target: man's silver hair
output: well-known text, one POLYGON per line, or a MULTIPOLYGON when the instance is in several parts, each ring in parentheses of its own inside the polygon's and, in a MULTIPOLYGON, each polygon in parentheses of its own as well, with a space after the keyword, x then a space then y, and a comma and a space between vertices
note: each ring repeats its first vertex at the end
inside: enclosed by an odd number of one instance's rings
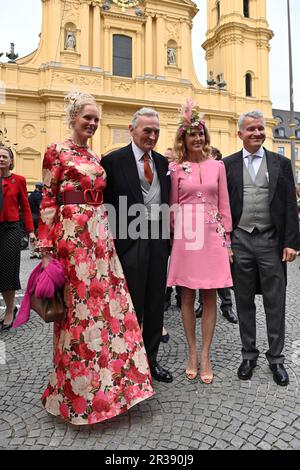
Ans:
POLYGON ((265 120, 264 116, 262 112, 258 110, 254 110, 252 111, 246 112, 240 115, 238 122, 238 127, 240 131, 243 127, 244 122, 246 118, 258 119, 262 119, 265 125, 265 120))
POLYGON ((159 116, 158 114, 155 110, 151 108, 144 107, 140 109, 133 115, 133 117, 131 123, 131 125, 134 129, 137 125, 137 121, 139 117, 144 116, 157 117, 159 120, 159 116))

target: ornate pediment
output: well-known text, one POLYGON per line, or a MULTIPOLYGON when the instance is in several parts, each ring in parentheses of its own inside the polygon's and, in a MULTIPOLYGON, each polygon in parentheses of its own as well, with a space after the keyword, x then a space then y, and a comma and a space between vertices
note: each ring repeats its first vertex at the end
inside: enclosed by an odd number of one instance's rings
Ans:
POLYGON ((25 155, 38 155, 38 157, 41 153, 38 151, 29 147, 24 147, 26 148, 18 149, 16 153, 18 154, 25 155))

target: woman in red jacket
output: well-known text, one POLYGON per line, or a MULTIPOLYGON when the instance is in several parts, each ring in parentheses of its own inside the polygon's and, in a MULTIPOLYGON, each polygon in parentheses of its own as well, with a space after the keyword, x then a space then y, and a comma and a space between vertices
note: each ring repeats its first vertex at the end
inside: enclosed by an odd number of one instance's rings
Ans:
POLYGON ((0 331, 6 330, 10 329, 17 312, 17 308, 15 305, 15 291, 21 288, 19 279, 20 265, 21 237, 19 222, 19 209, 21 209, 26 229, 32 243, 35 239, 33 221, 27 195, 26 182, 24 177, 11 172, 14 166, 14 158, 12 150, 8 147, 0 145, 0 288, 6 307, 4 319, 0 323, 0 331))

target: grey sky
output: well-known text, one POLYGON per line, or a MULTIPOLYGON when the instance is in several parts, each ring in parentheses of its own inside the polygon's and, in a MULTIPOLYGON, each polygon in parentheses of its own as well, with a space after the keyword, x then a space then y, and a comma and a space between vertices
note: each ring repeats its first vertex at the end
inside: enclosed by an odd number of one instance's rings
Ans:
MULTIPOLYGON (((9 42, 16 42, 16 52, 21 56, 27 55, 37 47, 38 41, 38 35, 41 29, 41 0, 0 0, 1 9, 0 52, 9 52, 9 42)), ((271 42, 270 69, 271 98, 275 108, 289 109, 289 85, 288 62, 286 0, 267 0, 269 25, 276 35, 271 42)), ((205 85, 206 75, 206 65, 201 45, 205 39, 206 23, 206 0, 196 0, 195 2, 200 10, 194 21, 193 46, 195 69, 201 84, 205 85)), ((290 0, 291 8, 293 40, 294 92, 295 109, 300 112, 300 62, 299 58, 300 30, 300 0, 290 0)), ((5 53, 0 60, 6 61, 5 53)))

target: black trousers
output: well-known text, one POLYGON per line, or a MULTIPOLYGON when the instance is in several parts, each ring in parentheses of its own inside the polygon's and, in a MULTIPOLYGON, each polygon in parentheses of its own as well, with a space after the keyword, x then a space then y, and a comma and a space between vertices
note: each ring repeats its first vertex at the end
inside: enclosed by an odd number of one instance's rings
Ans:
POLYGON ((155 361, 158 352, 163 324, 165 291, 166 285, 167 264, 169 253, 169 240, 138 239, 132 243, 129 249, 123 255, 119 256, 127 282, 129 291, 135 308, 139 324, 143 323, 143 339, 148 358, 150 364, 155 361))
POLYGON ((241 229, 236 229, 232 236, 232 248, 234 255, 233 272, 234 288, 242 347, 242 355, 244 359, 255 360, 259 356, 259 351, 256 346, 256 313, 255 296, 257 284, 260 283, 266 318, 269 349, 266 353, 269 363, 284 363, 282 352, 284 346, 285 326, 285 315, 286 281, 277 235, 274 229, 261 233, 256 230, 251 234, 241 229))

